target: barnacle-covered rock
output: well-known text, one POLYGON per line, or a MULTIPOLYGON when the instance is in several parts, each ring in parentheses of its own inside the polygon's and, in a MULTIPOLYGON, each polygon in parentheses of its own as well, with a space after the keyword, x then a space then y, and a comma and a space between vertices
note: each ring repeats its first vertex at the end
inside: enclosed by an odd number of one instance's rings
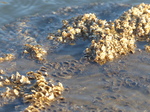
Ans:
POLYGON ((27 73, 27 76, 21 75, 17 71, 16 74, 12 74, 10 77, 2 77, 0 81, 0 87, 3 87, 8 86, 10 87, 6 87, 6 91, 5 92, 1 92, 0 97, 2 101, 0 102, 0 106, 2 106, 5 104, 7 104, 13 101, 18 97, 23 97, 24 103, 26 103, 27 102, 31 104, 25 109, 25 112, 30 112, 35 111, 37 112, 46 108, 47 105, 48 107, 51 103, 53 101, 60 96, 64 89, 63 85, 59 82, 58 85, 55 85, 45 79, 45 75, 40 72, 34 72, 32 71, 27 73), (25 86, 28 85, 28 87, 25 86), (35 81, 32 81, 33 80, 35 81))
POLYGON ((146 51, 149 52, 150 52, 150 46, 146 45, 145 48, 146 51))
POLYGON ((107 62, 107 61, 111 61, 117 58, 121 55, 125 55, 129 53, 133 53, 135 52, 136 44, 135 45, 136 40, 148 40, 148 39, 150 35, 150 5, 142 3, 142 4, 133 7, 127 11, 122 14, 119 18, 113 21, 109 21, 98 19, 95 14, 90 13, 79 16, 73 18, 73 22, 71 23, 66 20, 63 21, 63 25, 62 29, 57 32, 58 33, 51 34, 47 37, 50 39, 57 40, 64 43, 69 43, 73 42, 77 39, 81 38, 86 39, 90 39, 91 41, 91 45, 85 50, 86 56, 98 63, 103 64, 107 62))
POLYGON ((29 53, 32 58, 35 59, 39 60, 40 61, 44 60, 44 58, 47 53, 47 52, 44 48, 43 49, 41 45, 37 45, 25 44, 26 48, 26 50, 24 50, 24 53, 29 53))
POLYGON ((89 33, 89 29, 90 25, 91 25, 98 20, 98 19, 95 14, 91 14, 92 13, 88 14, 84 14, 83 16, 78 16, 73 18, 73 20, 72 24, 69 24, 67 20, 63 20, 63 26, 62 30, 59 29, 56 34, 49 34, 47 38, 53 40, 51 39, 55 40, 65 43, 69 43, 74 42, 77 37, 81 37, 82 36, 86 38, 88 38, 90 31, 89 33))
POLYGON ((34 88, 35 88, 34 90, 32 89, 31 88, 32 94, 28 94, 28 93, 24 95, 24 102, 29 102, 32 104, 24 110, 26 111, 24 112, 28 111, 27 112, 30 110, 32 111, 32 109, 40 110, 46 109, 45 108, 45 107, 50 105, 52 101, 53 101, 58 97, 59 97, 64 89, 63 85, 59 82, 57 86, 56 84, 56 86, 47 81, 46 80, 44 76, 42 74, 38 73, 30 72, 29 75, 33 75, 35 77, 36 81, 34 88), (32 107, 34 108, 31 109, 31 107, 32 107))
POLYGON ((2 57, 0 57, 0 63, 6 61, 10 61, 16 58, 15 57, 13 54, 6 54, 2 57))
POLYGON ((0 74, 5 74, 5 71, 2 69, 0 69, 0 74))
POLYGON ((0 107, 4 105, 5 104, 7 104, 13 101, 18 97, 20 96, 20 92, 16 89, 14 89, 16 88, 12 89, 8 87, 6 87, 6 91, 0 94, 1 103, 0 101, 0 107))
POLYGON ((142 39, 146 40, 150 35, 150 9, 150 5, 148 4, 140 4, 140 5, 133 7, 129 10, 125 12, 124 13, 121 17, 117 19, 113 22, 107 23, 103 26, 105 26, 98 36, 96 37, 100 36, 100 39, 96 39, 96 41, 92 42, 91 45, 86 53, 91 54, 92 54, 94 49, 95 53, 94 51, 94 57, 93 57, 95 61, 101 64, 103 64, 108 61, 112 61, 113 59, 118 57, 120 55, 124 55, 130 52, 133 53, 134 53, 136 46, 135 44, 136 40, 140 40, 142 39))
POLYGON ((16 84, 20 84, 24 85, 27 84, 31 84, 31 83, 28 77, 24 76, 25 75, 20 75, 19 71, 18 73, 17 71, 15 75, 13 74, 8 78, 10 82, 16 84))

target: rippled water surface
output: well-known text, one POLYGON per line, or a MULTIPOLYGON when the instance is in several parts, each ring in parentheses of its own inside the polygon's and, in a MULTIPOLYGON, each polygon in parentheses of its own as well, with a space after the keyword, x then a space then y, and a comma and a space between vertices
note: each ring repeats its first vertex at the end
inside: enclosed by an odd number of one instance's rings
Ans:
POLYGON ((9 23, 10 21, 14 21, 16 18, 21 17, 32 15, 38 13, 42 14, 44 13, 48 13, 54 11, 55 11, 61 7, 77 5, 77 6, 80 5, 96 2, 100 2, 107 3, 112 2, 119 3, 117 2, 121 3, 134 4, 138 4, 142 2, 146 3, 150 3, 150 1, 148 0, 116 0, 84 0, 52 0, 21 0, 3 0, 5 1, 0 1, 0 24, 9 23))
MULTIPOLYGON (((69 88, 63 94, 65 100, 63 101, 53 102, 49 110, 50 111, 77 112, 97 112, 101 111, 106 112, 149 112, 150 110, 150 54, 144 51, 144 47, 142 46, 146 43, 138 43, 139 48, 143 50, 141 52, 137 50, 136 53, 128 55, 107 63, 101 66, 101 65, 95 63, 91 63, 87 61, 82 59, 84 50, 91 43, 88 41, 78 40, 75 45, 71 45, 56 43, 47 40, 46 37, 48 33, 53 32, 60 28, 61 28, 62 23, 60 22, 64 19, 69 19, 75 16, 86 13, 96 13, 99 19, 113 20, 120 16, 123 12, 129 9, 133 5, 141 3, 141 2, 150 3, 150 1, 146 0, 121 0, 118 2, 118 0, 111 1, 109 0, 62 0, 6 0, 0 2, 0 26, 1 24, 0 33, 0 56, 4 53, 13 53, 17 57, 15 60, 6 62, 0 63, 0 69, 5 70, 8 75, 16 72, 17 71, 23 74, 29 71, 34 71, 39 69, 43 66, 47 68, 47 72, 55 81, 59 81, 63 83, 64 87, 69 88), (34 45, 38 44, 43 45, 48 52, 47 58, 47 62, 43 63, 37 63, 37 61, 26 58, 22 52, 26 43, 32 44, 34 45), (72 7, 72 11, 68 12, 63 7, 67 7, 72 7), (89 4, 95 2, 104 2, 104 4, 93 4, 89 4), (59 8, 63 8, 62 10, 57 11, 59 8), (112 2, 118 3, 119 4, 113 4, 112 2), (51 13, 55 11, 58 13, 51 13), (112 4, 108 4, 109 1, 112 4), (130 4, 128 5, 122 5, 124 4, 130 4)), ((0 108, 0 112, 13 112, 22 111, 29 104, 23 104, 21 99, 17 99, 17 100, 0 108), (15 107, 20 104, 19 108, 15 107)))

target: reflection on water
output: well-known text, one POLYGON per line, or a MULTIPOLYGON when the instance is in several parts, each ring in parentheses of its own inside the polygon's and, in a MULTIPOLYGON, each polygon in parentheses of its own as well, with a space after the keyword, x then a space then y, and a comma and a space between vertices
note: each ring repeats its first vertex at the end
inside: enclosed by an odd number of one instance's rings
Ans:
MULTIPOLYGON (((0 64, 0 69, 3 69, 9 75, 17 71, 23 74, 29 71, 34 71, 40 69, 42 66, 46 68, 50 78, 62 82, 65 87, 68 88, 64 93, 65 100, 52 103, 52 105, 49 110, 62 111, 84 112, 89 111, 97 112, 99 111, 108 112, 112 111, 117 112, 138 112, 144 111, 148 112, 150 109, 150 100, 148 99, 150 96, 150 71, 149 67, 150 63, 150 55, 144 51, 138 51, 134 54, 124 56, 118 59, 113 62, 106 63, 105 65, 101 66, 95 63, 90 63, 86 60, 80 59, 83 55, 83 49, 88 46, 90 42, 86 41, 86 42, 81 41, 76 43, 77 44, 73 46, 50 41, 47 41, 46 37, 49 33, 54 31, 61 27, 61 21, 64 19, 69 19, 74 16, 81 14, 93 12, 97 14, 99 18, 103 19, 112 20, 119 16, 122 12, 130 8, 130 6, 118 5, 113 4, 109 5, 107 4, 95 6, 96 5, 86 5, 83 7, 73 8, 73 12, 68 12, 67 11, 68 15, 63 15, 62 10, 56 14, 48 13, 49 12, 53 11, 60 7, 82 4, 86 2, 93 2, 90 0, 84 0, 79 2, 75 2, 76 0, 69 2, 66 0, 61 0, 57 1, 53 0, 50 1, 46 0, 41 1, 41 0, 32 1, 26 0, 22 1, 18 0, 7 0, 6 3, 0 3, 2 4, 0 8, 7 9, 0 12, 1 16, 1 24, 10 21, 14 18, 37 13, 47 13, 43 16, 37 15, 18 20, 10 24, 2 26, 0 29, 0 33, 1 37, 0 40, 1 50, 0 54, 7 53, 12 53, 15 55, 16 59, 12 61, 7 61, 0 64), (31 60, 30 56, 25 56, 22 52, 26 43, 29 43, 34 45, 39 44, 43 45, 46 50, 48 50, 47 62, 41 63, 36 62, 35 60, 31 60), (102 13, 108 10, 110 11, 106 15, 102 13)), ((5 106, 0 108, 0 111, 22 111, 29 104, 23 104, 22 99, 17 99, 17 100, 5 106)), ((123 2, 132 3, 129 1, 123 0, 123 2)), ((134 4, 141 1, 132 2, 134 4)), ((140 45, 138 46, 143 49, 140 45)))

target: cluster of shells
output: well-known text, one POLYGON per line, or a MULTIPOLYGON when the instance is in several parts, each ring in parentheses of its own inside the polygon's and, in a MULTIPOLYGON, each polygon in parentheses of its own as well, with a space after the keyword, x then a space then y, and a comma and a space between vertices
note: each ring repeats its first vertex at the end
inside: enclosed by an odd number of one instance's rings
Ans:
POLYGON ((39 60, 40 61, 44 60, 44 58, 47 53, 47 52, 44 48, 43 49, 41 45, 37 45, 25 44, 26 47, 25 48, 24 53, 28 54, 29 53, 32 58, 35 59, 39 60))
POLYGON ((28 102, 31 104, 23 111, 26 112, 39 112, 44 109, 45 109, 45 107, 50 105, 52 101, 56 100, 61 94, 64 89, 62 84, 59 81, 58 85, 56 85, 52 84, 50 80, 46 80, 45 75, 39 71, 35 72, 31 71, 32 72, 28 72, 25 77, 25 75, 21 75, 17 72, 16 74, 13 74, 9 77, 0 76, 0 86, 2 87, 6 87, 6 89, 5 91, 0 93, 0 98, 2 102, 1 101, 0 106, 2 106, 5 104, 7 104, 13 101, 17 98, 19 97, 23 97, 23 99, 24 103, 28 102))
POLYGON ((16 57, 12 54, 6 54, 2 57, 0 57, 0 63, 6 61, 10 61, 14 59, 16 57))
POLYGON ((148 45, 146 45, 145 48, 146 51, 149 52, 150 52, 150 46, 148 45))
POLYGON ((53 33, 49 34, 48 39, 51 39, 59 41, 65 43, 71 43, 80 38, 86 39, 90 39, 91 40, 91 44, 85 51, 86 55, 90 60, 94 60, 96 62, 100 64, 103 64, 107 62, 107 61, 111 61, 117 58, 121 55, 125 55, 129 53, 134 53, 135 51, 136 46, 135 42, 138 40, 139 41, 143 41, 149 40, 150 32, 150 5, 142 3, 142 4, 136 6, 123 13, 119 18, 113 21, 109 21, 98 19, 95 14, 91 14, 91 13, 78 16, 73 18, 73 22, 67 21, 68 20, 63 20, 63 25, 62 29, 60 29, 55 33, 53 33))

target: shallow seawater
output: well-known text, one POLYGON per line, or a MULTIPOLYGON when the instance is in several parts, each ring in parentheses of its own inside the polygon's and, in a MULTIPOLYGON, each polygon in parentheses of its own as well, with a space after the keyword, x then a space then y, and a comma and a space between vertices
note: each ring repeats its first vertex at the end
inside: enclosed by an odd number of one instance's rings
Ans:
MULTIPOLYGON (((17 59, 0 63, 0 69, 3 69, 8 76, 17 71, 21 74, 25 74, 26 72, 39 70, 42 67, 46 67, 50 78, 57 82, 60 81, 64 86, 67 90, 63 92, 63 96, 65 100, 53 102, 51 106, 48 111, 77 112, 100 112, 98 111, 107 112, 149 112, 150 110, 150 54, 144 51, 144 42, 138 43, 138 47, 142 50, 140 51, 137 49, 135 53, 120 57, 120 58, 102 65, 92 62, 90 62, 82 58, 84 55, 83 51, 89 46, 90 42, 89 40, 84 41, 78 39, 74 45, 63 44, 56 42, 51 41, 46 39, 48 34, 57 31, 62 25, 61 21, 65 19, 70 19, 73 17, 86 13, 95 13, 99 19, 113 20, 120 16, 123 12, 131 8, 131 4, 137 4, 142 2, 149 3, 147 0, 143 1, 127 0, 121 0, 118 4, 112 3, 106 3, 89 4, 95 2, 113 2, 109 0, 102 1, 100 0, 85 0, 78 2, 74 0, 71 3, 67 0, 57 0, 59 1, 51 0, 38 0, 34 1, 24 0, 8 0, 4 2, 1 2, 0 13, 1 26, 0 31, 0 56, 4 53, 13 53, 17 59), (24 50, 24 44, 28 44, 26 43, 35 45, 38 44, 42 45, 48 51, 47 62, 39 63, 35 60, 31 59, 29 55, 26 55, 21 52, 24 50), (63 8, 57 11, 56 10, 60 8, 67 6, 72 7, 70 12, 67 8, 63 8), (19 17, 23 18, 21 19, 14 20, 19 17), (126 3, 124 5, 119 3, 126 3), (56 11, 55 14, 51 12, 56 11)), ((22 111, 29 105, 23 103, 22 99, 20 98, 9 104, 7 104, 0 108, 0 112, 15 112, 22 111)), ((0 90, 3 91, 3 88, 0 90)))
POLYGON ((0 1, 0 25, 9 23, 10 22, 16 20, 16 18, 21 18, 25 16, 33 15, 37 13, 42 14, 49 13, 53 11, 55 11, 60 8, 68 6, 72 6, 76 5, 77 6, 92 3, 97 2, 108 3, 110 2, 117 3, 136 4, 142 3, 142 2, 146 3, 150 3, 150 1, 146 0, 113 0, 80 0, 81 1, 75 0, 71 0, 73 1, 67 0, 34 0, 21 0, 23 1, 17 0, 4 0, 0 1))

